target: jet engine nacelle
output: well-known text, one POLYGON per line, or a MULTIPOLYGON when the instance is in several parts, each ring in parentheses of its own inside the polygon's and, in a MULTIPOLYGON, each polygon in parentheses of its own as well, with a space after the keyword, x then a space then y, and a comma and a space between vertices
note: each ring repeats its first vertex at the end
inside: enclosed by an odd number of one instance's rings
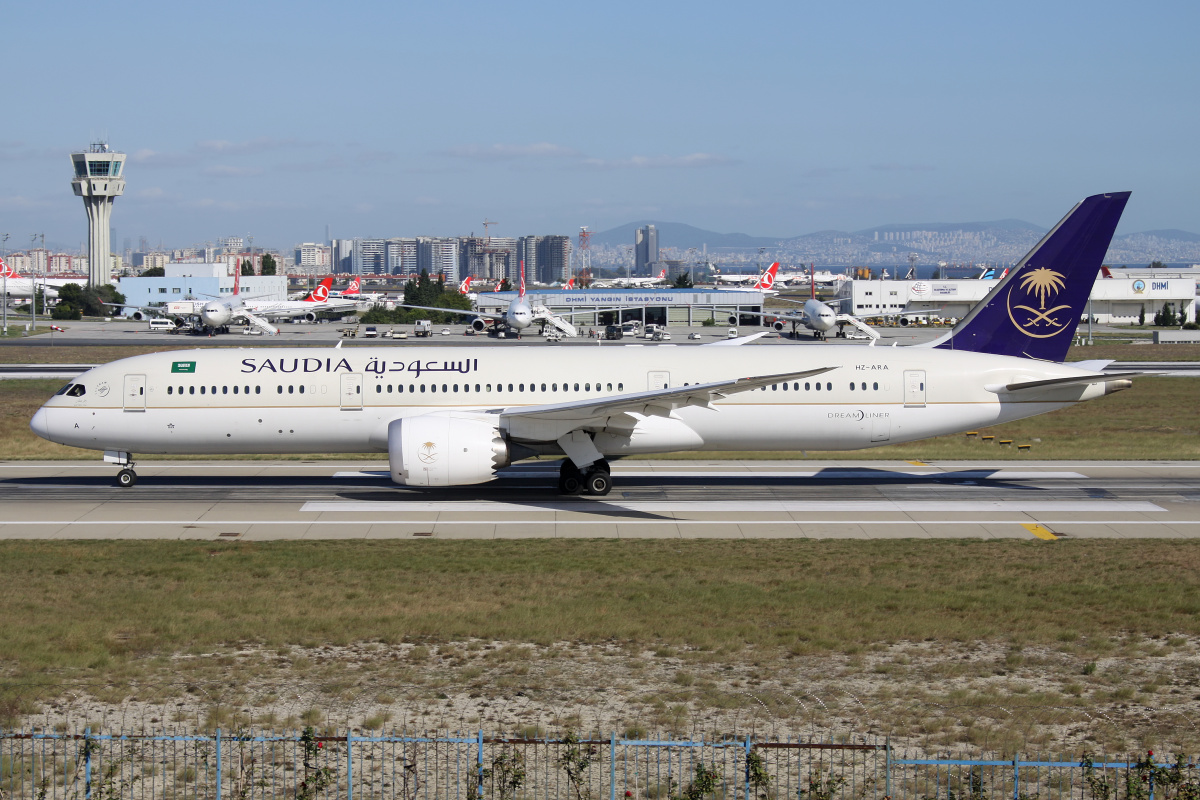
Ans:
POLYGON ((388 427, 388 445, 391 480, 397 484, 411 486, 444 486, 476 484, 492 480, 496 470, 510 463, 509 447, 500 433, 496 420, 452 412, 438 412, 393 420, 388 427))
POLYGON ((728 325, 735 326, 739 324, 739 317, 735 314, 730 314, 728 318, 728 325))
POLYGON ((307 312, 303 317, 306 321, 311 322, 315 322, 317 319, 317 314, 313 312, 307 312))
POLYGON ((141 311, 135 311, 129 315, 129 318, 136 321, 142 321, 147 318, 146 314, 141 311))
POLYGON ((486 321, 481 318, 475 318, 471 323, 471 328, 477 333, 483 333, 488 328, 486 321))
POLYGON ((785 328, 785 324, 783 321, 776 319, 772 324, 772 328, 777 332, 782 332, 785 328))

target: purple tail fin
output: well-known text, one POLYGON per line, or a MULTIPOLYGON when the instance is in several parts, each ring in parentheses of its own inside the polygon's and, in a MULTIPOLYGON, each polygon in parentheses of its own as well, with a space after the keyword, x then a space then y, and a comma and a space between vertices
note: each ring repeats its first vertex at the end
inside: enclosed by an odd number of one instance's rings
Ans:
POLYGON ((1088 197, 1075 206, 948 335, 930 345, 939 348, 1021 357, 1057 362, 1065 358, 1076 328, 1086 309, 1089 296, 1130 193, 1122 192, 1088 197))

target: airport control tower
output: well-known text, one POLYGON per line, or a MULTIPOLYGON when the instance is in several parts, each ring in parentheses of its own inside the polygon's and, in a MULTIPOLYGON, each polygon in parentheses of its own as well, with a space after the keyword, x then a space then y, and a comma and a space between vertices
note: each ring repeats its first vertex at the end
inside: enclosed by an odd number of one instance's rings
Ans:
POLYGON ((74 178, 72 184, 75 195, 82 197, 89 221, 89 286, 99 286, 111 283, 112 277, 110 233, 110 222, 112 205, 115 197, 123 194, 125 183, 122 172, 126 154, 110 151, 106 142, 98 142, 90 145, 87 151, 72 153, 71 157, 74 168, 74 178))

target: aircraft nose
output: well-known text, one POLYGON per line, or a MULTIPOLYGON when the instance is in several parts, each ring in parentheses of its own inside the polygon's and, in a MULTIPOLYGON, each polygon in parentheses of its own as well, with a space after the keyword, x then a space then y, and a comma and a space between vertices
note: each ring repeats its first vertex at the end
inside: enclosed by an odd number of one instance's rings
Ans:
POLYGON ((50 440, 48 414, 46 408, 42 407, 34 414, 30 422, 30 428, 36 435, 44 439, 50 440))

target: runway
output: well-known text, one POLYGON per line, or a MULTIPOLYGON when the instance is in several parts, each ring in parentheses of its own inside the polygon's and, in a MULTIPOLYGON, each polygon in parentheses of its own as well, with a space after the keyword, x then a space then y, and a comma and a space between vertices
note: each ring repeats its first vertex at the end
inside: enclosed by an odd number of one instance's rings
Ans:
POLYGON ((938 538, 951 539, 1200 538, 1200 462, 850 462, 705 460, 701 461, 624 461, 613 464, 614 489, 607 497, 564 497, 555 492, 555 462, 532 462, 507 469, 500 480, 480 486, 433 490, 408 489, 391 484, 382 462, 192 461, 145 461, 138 464, 139 484, 128 490, 114 486, 115 467, 95 462, 0 463, 0 539, 182 539, 215 541, 301 539, 736 538, 938 538))

